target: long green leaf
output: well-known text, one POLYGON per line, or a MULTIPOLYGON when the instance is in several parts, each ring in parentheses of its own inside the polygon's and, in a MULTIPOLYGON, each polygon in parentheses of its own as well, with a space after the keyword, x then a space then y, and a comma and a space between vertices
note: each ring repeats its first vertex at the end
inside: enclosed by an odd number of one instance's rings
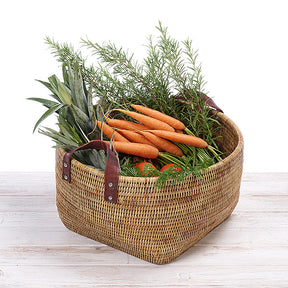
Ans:
POLYGON ((87 105, 89 118, 92 120, 92 119, 95 120, 95 112, 92 99, 92 85, 90 85, 89 90, 87 92, 87 105))
POLYGON ((64 103, 68 105, 71 105, 73 103, 71 95, 71 93, 68 87, 66 86, 61 82, 59 82, 58 85, 59 96, 60 98, 62 97, 64 103))
POLYGON ((85 93, 83 85, 83 81, 80 69, 78 64, 76 63, 75 62, 74 71, 74 86, 75 98, 77 107, 81 109, 82 111, 86 113, 87 111, 87 102, 85 93))
POLYGON ((38 102, 42 104, 46 107, 48 108, 52 108, 51 107, 56 105, 60 103, 58 103, 56 102, 51 100, 40 98, 30 97, 32 98, 27 98, 27 100, 30 100, 38 102))
POLYGON ((97 169, 104 170, 105 170, 105 166, 104 165, 104 169, 103 169, 103 165, 101 165, 101 161, 99 161, 99 152, 101 151, 93 150, 89 150, 91 151, 87 151, 87 155, 92 165, 97 169))
POLYGON ((64 82, 64 86, 65 85, 71 89, 69 79, 69 72, 67 71, 67 67, 64 63, 62 66, 62 73, 64 82))
POLYGON ((103 150, 99 150, 98 153, 98 160, 100 168, 100 169, 104 171, 106 167, 107 157, 104 151, 103 150))
POLYGON ((48 78, 48 79, 53 89, 52 91, 58 96, 62 103, 69 105, 71 105, 73 101, 72 102, 72 98, 69 92, 69 89, 60 81, 56 75, 53 75, 48 78))
POLYGON ((36 123, 34 127, 33 132, 34 133, 36 129, 42 121, 46 119, 47 117, 56 112, 64 106, 63 104, 57 104, 53 106, 46 111, 39 119, 36 123))
POLYGON ((36 79, 36 81, 40 82, 42 84, 52 92, 54 92, 52 85, 48 82, 47 82, 40 80, 36 79))
POLYGON ((37 79, 35 80, 42 84, 47 88, 54 94, 52 95, 51 96, 55 99, 60 103, 61 103, 61 101, 57 94, 56 95, 55 90, 51 84, 47 82, 41 80, 37 80, 37 79))
POLYGON ((74 104, 75 103, 76 103, 75 91, 74 82, 74 74, 72 69, 71 68, 70 64, 68 64, 67 68, 67 73, 69 85, 70 90, 72 99, 74 104))
POLYGON ((76 122, 80 126, 83 131, 87 133, 90 132, 88 128, 89 126, 90 120, 88 116, 79 108, 76 106, 72 104, 71 106, 72 112, 76 122))
POLYGON ((77 126, 77 130, 79 131, 78 135, 82 135, 80 136, 84 139, 85 143, 90 141, 89 140, 89 139, 85 132, 84 132, 80 126, 76 121, 75 124, 77 126))
POLYGON ((72 126, 61 116, 59 116, 58 119, 58 124, 60 129, 63 134, 68 136, 75 141, 79 143, 81 143, 84 141, 81 138, 72 126))
POLYGON ((66 138, 74 141, 78 143, 79 143, 78 139, 75 139, 73 134, 72 136, 68 129, 66 129, 66 127, 62 125, 59 123, 58 122, 58 127, 59 127, 62 133, 66 138))
POLYGON ((64 135, 60 133, 59 132, 47 127, 42 127, 47 130, 39 129, 39 133, 44 135, 48 136, 54 140, 58 143, 66 146, 67 145, 73 146, 74 148, 79 146, 80 145, 76 142, 68 138, 64 135))

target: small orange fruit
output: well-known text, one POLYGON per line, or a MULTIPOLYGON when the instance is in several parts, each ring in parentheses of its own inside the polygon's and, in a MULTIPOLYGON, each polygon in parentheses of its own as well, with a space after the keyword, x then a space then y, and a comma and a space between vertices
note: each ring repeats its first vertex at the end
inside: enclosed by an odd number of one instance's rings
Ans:
POLYGON ((145 176, 147 176, 152 169, 156 169, 156 168, 152 163, 146 162, 141 162, 139 163, 134 166, 135 168, 139 168, 142 175, 144 176, 144 174, 147 170, 148 171, 145 176))
POLYGON ((182 169, 181 167, 176 165, 177 164, 169 163, 171 164, 167 164, 163 166, 160 170, 161 173, 166 170, 172 167, 175 169, 172 169, 172 172, 174 172, 182 170, 182 169))

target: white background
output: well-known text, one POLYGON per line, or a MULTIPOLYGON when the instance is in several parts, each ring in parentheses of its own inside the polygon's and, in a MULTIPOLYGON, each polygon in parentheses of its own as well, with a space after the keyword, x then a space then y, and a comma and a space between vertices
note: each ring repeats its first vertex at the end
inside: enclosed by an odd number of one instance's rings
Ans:
MULTIPOLYGON (((1 44, 1 66, 0 70, 1 82, 0 128, 1 134, 0 171, 54 171, 54 150, 50 147, 54 144, 50 139, 37 133, 31 134, 34 124, 45 110, 40 104, 25 100, 29 97, 47 97, 49 92, 34 79, 46 80, 51 74, 61 75, 61 69, 49 50, 43 39, 47 35, 60 42, 67 42, 79 49, 80 38, 87 36, 92 41, 101 43, 110 40, 134 52, 140 61, 145 52, 146 37, 157 32, 155 27, 161 19, 163 26, 168 26, 169 33, 179 40, 185 40, 188 36, 194 41, 194 48, 199 49, 199 57, 207 83, 208 94, 240 128, 244 136, 245 146, 244 172, 288 172, 287 139, 287 105, 288 33, 287 1, 274 0, 270 1, 204 1, 185 0, 169 1, 158 0, 150 1, 91 1, 87 0, 75 1, 60 0, 38 1, 17 1, 9 0, 1 4, 0 18, 1 44)), ((44 122, 45 126, 54 126, 55 117, 44 122)))

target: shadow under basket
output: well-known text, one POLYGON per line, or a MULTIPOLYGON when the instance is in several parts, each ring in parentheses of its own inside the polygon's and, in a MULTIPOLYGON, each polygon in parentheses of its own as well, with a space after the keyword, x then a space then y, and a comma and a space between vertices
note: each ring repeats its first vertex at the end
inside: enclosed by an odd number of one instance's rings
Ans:
POLYGON ((129 177, 119 176, 117 204, 104 200, 104 172, 91 168, 74 159, 71 160, 71 183, 62 179, 64 150, 56 149, 56 186, 57 192, 56 201, 59 215, 62 221, 67 228, 79 234, 95 240, 152 263, 159 264, 169 263, 200 240, 208 233, 230 216, 238 202, 243 164, 243 137, 237 126, 225 115, 221 113, 216 113, 221 125, 219 143, 220 148, 225 151, 226 157, 220 162, 211 166, 201 179, 192 175, 187 177, 184 182, 173 185, 169 181, 164 189, 155 189, 156 177, 129 177))

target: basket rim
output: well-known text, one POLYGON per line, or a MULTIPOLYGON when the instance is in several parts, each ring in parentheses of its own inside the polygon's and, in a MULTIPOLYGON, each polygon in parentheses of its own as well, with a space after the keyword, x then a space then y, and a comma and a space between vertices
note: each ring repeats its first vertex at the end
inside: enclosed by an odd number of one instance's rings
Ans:
MULTIPOLYGON (((232 161, 238 154, 243 148, 244 141, 243 140, 243 136, 240 130, 236 124, 227 116, 221 112, 215 111, 212 112, 214 113, 221 118, 222 122, 227 122, 233 127, 236 132, 238 136, 238 142, 236 148, 226 157, 223 160, 212 165, 208 168, 208 173, 212 172, 222 166, 226 165, 226 163, 232 161)), ((158 177, 139 177, 125 176, 119 175, 119 182, 124 179, 127 180, 139 183, 156 183, 158 177)), ((93 174, 96 176, 104 176, 104 171, 101 171, 95 168, 90 167, 80 162, 72 157, 71 162, 71 166, 73 165, 77 165, 81 167, 81 169, 84 169, 91 174, 93 174)), ((59 151, 64 154, 65 150, 62 148, 58 148, 59 151)), ((189 177, 194 177, 196 176, 191 175, 186 176, 189 177)))

